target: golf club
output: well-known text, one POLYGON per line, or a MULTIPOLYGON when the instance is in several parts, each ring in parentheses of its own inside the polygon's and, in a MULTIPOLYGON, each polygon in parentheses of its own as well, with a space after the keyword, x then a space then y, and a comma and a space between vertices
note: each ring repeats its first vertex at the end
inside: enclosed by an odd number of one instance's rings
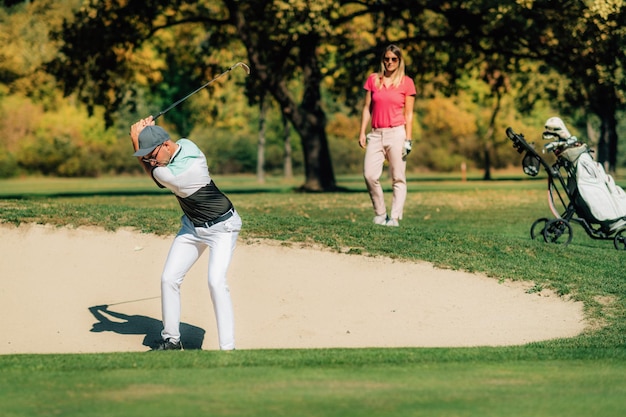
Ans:
POLYGON ((248 65, 242 62, 238 62, 230 67, 225 71, 203 85, 197 89, 181 99, 177 101, 165 109, 161 111, 155 116, 153 116, 153 120, 155 120, 166 113, 170 110, 201 90, 205 88, 215 81, 220 78, 234 69, 238 67, 242 67, 249 76, 250 72, 250 69, 248 65))

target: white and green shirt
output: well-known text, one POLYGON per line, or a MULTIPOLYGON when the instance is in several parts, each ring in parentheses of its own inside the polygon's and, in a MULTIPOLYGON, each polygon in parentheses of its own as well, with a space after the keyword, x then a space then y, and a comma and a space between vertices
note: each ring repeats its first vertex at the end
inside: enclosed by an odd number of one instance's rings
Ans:
POLYGON ((175 194, 184 213, 192 221, 195 226, 200 227, 224 214, 233 208, 231 201, 220 191, 210 177, 206 158, 200 149, 191 141, 187 139, 181 139, 176 142, 178 148, 172 157, 168 165, 160 167, 154 167, 151 172, 154 180, 160 188, 167 188, 175 194))

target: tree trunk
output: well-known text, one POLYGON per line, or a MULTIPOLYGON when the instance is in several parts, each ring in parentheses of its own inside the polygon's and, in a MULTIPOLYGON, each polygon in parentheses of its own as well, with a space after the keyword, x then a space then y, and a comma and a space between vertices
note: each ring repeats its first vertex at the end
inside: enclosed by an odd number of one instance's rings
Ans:
POLYGON ((615 174, 617 163, 618 140, 617 131, 617 122, 614 112, 605 112, 599 115, 601 119, 600 136, 598 143, 598 152, 597 161, 604 166, 606 171, 612 174, 615 174))
POLYGON ((265 147, 266 139, 265 135, 266 129, 266 120, 267 106, 264 92, 263 94, 262 92, 259 103, 259 108, 260 112, 259 117, 259 129, 257 151, 257 180, 260 184, 265 182, 265 174, 264 170, 265 162, 265 147))
POLYGON ((301 187, 301 191, 311 191, 315 192, 322 191, 332 191, 336 189, 336 186, 325 130, 319 126, 324 124, 320 119, 320 115, 312 118, 314 123, 308 124, 301 129, 302 140, 305 163, 305 182, 301 187))
POLYGON ((609 155, 608 146, 608 135, 604 120, 602 120, 600 128, 600 133, 597 148, 597 162, 604 166, 605 169, 608 173, 608 153, 609 155))
POLYGON ((315 32, 303 38, 300 47, 300 64, 303 70, 304 82, 304 92, 299 112, 292 120, 302 139, 305 164, 305 184, 300 188, 305 191, 331 191, 336 189, 336 185, 326 132, 326 117, 321 105, 321 87, 322 77, 316 52, 319 44, 319 37, 315 32))
POLYGON ((594 96, 595 100, 591 100, 591 107, 593 111, 600 119, 600 134, 598 142, 597 156, 596 158, 597 162, 604 166, 606 172, 615 174, 617 163, 618 142, 616 112, 619 105, 619 99, 616 94, 615 89, 611 87, 606 87, 598 90, 594 96))
POLYGON ((598 141, 599 137, 598 132, 596 132, 594 128, 590 117, 587 117, 586 124, 586 131, 587 139, 589 144, 595 144, 596 148, 598 141))
POLYGON ((489 144, 485 144, 484 151, 484 173, 483 180, 488 181, 492 179, 491 175, 490 164, 491 166, 490 157, 490 149, 489 144))
POLYGON ((281 106, 281 110, 284 116, 291 122, 301 139, 304 157, 305 173, 305 183, 300 187, 300 191, 318 192, 335 190, 336 186, 326 133, 325 131, 326 121, 325 115, 321 107, 320 90, 319 80, 315 82, 306 82, 305 74, 305 94, 300 106, 296 106, 290 97, 284 83, 280 83, 279 88, 270 91, 281 106))
POLYGON ((489 124, 487 131, 485 140, 484 153, 484 173, 483 180, 491 180, 491 158, 490 160, 491 145, 494 141, 495 126, 495 122, 498 114, 501 107, 501 96, 500 92, 496 89, 493 93, 496 97, 494 108, 490 119, 489 124))
MULTIPOLYGON (((301 138, 305 169, 305 183, 300 187, 301 191, 315 192, 330 191, 336 190, 336 185, 326 132, 326 117, 321 105, 321 93, 320 89, 321 77, 317 64, 317 58, 313 52, 301 62, 304 74, 304 96, 299 106, 295 104, 284 82, 270 83, 270 91, 280 105, 282 113, 291 123, 301 138)), ((301 48, 304 52, 305 48, 303 44, 301 48)))
POLYGON ((293 179, 293 167, 292 150, 290 132, 290 127, 288 119, 283 115, 282 118, 283 123, 284 141, 284 149, 283 170, 283 174, 286 179, 293 179))
POLYGON ((299 37, 297 45, 298 61, 303 77, 304 94, 300 105, 296 103, 287 84, 289 80, 281 72, 279 55, 273 55, 271 39, 258 32, 258 27, 249 26, 242 10, 237 2, 232 1, 227 3, 231 12, 231 17, 239 35, 246 48, 249 60, 261 85, 275 98, 281 109, 282 114, 289 120, 301 139, 304 156, 305 174, 305 183, 299 188, 303 191, 317 192, 336 190, 336 185, 326 133, 326 117, 321 105, 321 87, 322 77, 317 56, 320 39, 318 34, 314 32, 299 37))

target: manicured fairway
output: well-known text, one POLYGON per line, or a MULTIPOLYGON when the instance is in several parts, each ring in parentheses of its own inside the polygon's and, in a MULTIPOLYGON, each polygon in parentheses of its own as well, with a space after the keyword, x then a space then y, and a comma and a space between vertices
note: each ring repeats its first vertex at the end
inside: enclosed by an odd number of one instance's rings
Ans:
MULTIPOLYGON (((410 181, 405 217, 401 229, 373 228, 368 198, 358 177, 341 179, 342 193, 306 194, 292 192, 293 183, 274 180, 260 186, 251 178, 234 177, 217 180, 239 209, 245 223, 242 239, 272 239, 295 242, 309 242, 347 253, 384 255, 406 260, 427 260, 441 267, 485 273, 495 279, 531 280, 536 291, 550 287, 560 295, 584 302, 592 328, 578 337, 525 346, 496 348, 416 349, 244 350, 228 353, 205 351, 71 355, 0 355, 0 402, 3 416, 146 416, 150 415, 279 416, 607 416, 626 416, 626 252, 615 251, 611 242, 591 240, 580 228, 574 228, 574 239, 567 248, 529 239, 529 228, 534 219, 548 215, 544 181, 461 181, 416 178, 410 181)), ((149 180, 107 178, 95 180, 13 180, 0 182, 0 221, 10 223, 33 222, 72 226, 135 227, 144 232, 172 235, 178 227, 179 210, 173 197, 154 189, 149 180)))

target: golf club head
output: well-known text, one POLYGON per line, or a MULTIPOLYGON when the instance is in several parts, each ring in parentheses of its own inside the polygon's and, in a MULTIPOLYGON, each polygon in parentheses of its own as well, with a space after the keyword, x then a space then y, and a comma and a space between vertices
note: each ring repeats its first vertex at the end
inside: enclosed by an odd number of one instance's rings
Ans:
POLYGON ((237 68, 235 67, 240 66, 243 68, 247 75, 251 74, 250 73, 250 67, 246 64, 242 62, 238 62, 231 68, 237 68))

